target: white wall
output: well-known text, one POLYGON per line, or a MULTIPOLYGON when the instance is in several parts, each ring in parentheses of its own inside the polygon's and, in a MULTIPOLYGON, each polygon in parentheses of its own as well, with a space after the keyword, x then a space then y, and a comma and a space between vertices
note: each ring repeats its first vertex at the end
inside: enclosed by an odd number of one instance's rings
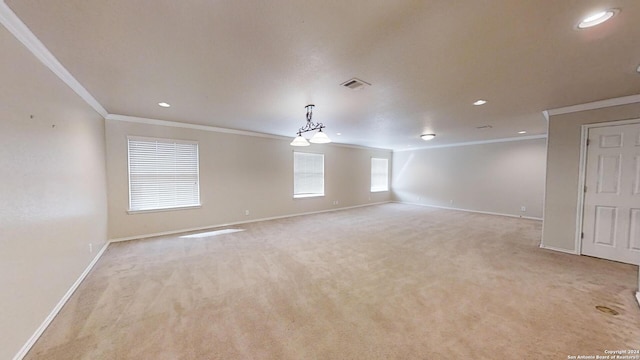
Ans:
POLYGON ((370 160, 371 156, 391 158, 391 151, 340 146, 335 144, 313 145, 295 151, 320 152, 325 154, 325 197, 293 199, 293 147, 289 146, 290 139, 248 136, 192 129, 109 120, 106 125, 107 138, 109 202, 109 238, 116 239, 213 226, 230 223, 361 205, 390 200, 390 192, 370 193, 370 160), (199 141, 201 207, 197 209, 131 214, 127 214, 128 198, 127 136, 141 136, 199 141), (250 216, 245 216, 245 210, 249 210, 250 216), (332 205, 335 200, 339 201, 339 205, 332 205))
POLYGON ((104 120, 89 107, 2 27, 0 27, 0 166, 2 170, 0 185, 0 359, 11 359, 28 340, 83 271, 106 241, 107 228, 104 120), (89 250, 89 244, 93 245, 93 254, 89 250))
POLYGON ((546 145, 545 139, 526 140, 451 147, 393 152, 393 196, 395 201, 421 204, 536 218, 542 218, 542 211, 544 192, 546 145), (521 206, 525 206, 527 211, 521 212, 521 206))

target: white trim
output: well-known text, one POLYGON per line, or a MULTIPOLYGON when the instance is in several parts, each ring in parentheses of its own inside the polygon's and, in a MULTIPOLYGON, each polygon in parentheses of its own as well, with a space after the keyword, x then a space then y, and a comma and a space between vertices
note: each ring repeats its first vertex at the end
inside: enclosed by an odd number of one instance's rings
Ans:
POLYGON ((331 142, 333 143, 325 144, 320 144, 323 145, 331 145, 341 147, 357 149, 371 150, 384 151, 392 152, 393 150, 392 149, 382 148, 370 147, 366 146, 349 144, 339 143, 331 142))
POLYGON ((0 1, 0 22, 37 58, 66 84, 90 106, 99 114, 104 118, 109 114, 105 109, 73 76, 57 59, 17 16, 4 1, 0 1))
POLYGON ((631 119, 618 120, 605 122, 585 124, 581 126, 584 126, 590 128, 604 127, 613 126, 617 126, 633 124, 640 123, 640 118, 629 118, 631 119))
MULTIPOLYGON (((214 132, 239 135, 248 136, 267 138, 273 139, 290 141, 291 137, 256 132, 218 127, 207 125, 202 125, 180 122, 130 116, 114 114, 108 114, 105 118, 106 120, 126 122, 160 126, 182 128, 214 132)), ((332 142, 326 145, 351 148, 360 149, 372 150, 393 151, 390 149, 378 148, 332 142)))
POLYGON ((185 144, 193 145, 197 145, 200 143, 197 141, 191 140, 187 140, 168 138, 162 138, 142 136, 133 136, 129 135, 128 137, 127 135, 127 140, 139 141, 156 142, 160 142, 172 144, 172 143, 185 144))
MULTIPOLYGON (((262 133, 256 132, 223 128, 211 126, 144 118, 122 115, 110 114, 62 64, 57 59, 20 19, 3 0, 0 0, 0 22, 37 58, 66 84, 91 107, 104 118, 108 120, 123 121, 155 125, 185 128, 224 133, 259 137, 286 140, 290 140, 290 137, 262 133)), ((367 149, 391 151, 391 149, 378 148, 356 145, 336 143, 331 143, 330 145, 342 147, 361 149, 367 149)))
POLYGON ((262 133, 249 131, 230 129, 206 125, 202 125, 187 123, 146 118, 113 114, 108 114, 105 119, 107 120, 128 122, 152 125, 182 128, 231 134, 269 138, 283 140, 288 140, 288 137, 273 135, 262 133))
MULTIPOLYGON (((550 116, 548 111, 547 110, 543 110, 545 111, 542 111, 542 115, 543 115, 547 122, 548 124, 549 118, 550 116)), ((547 133, 548 135, 548 132, 547 133)))
MULTIPOLYGON (((547 192, 546 186, 547 184, 548 170, 547 165, 549 162, 549 143, 548 138, 545 145, 545 153, 546 157, 545 162, 545 180, 543 185, 543 189, 542 218, 543 219, 545 218, 545 212, 547 192)), ((543 220, 542 225, 539 245, 543 247, 544 239, 544 235, 545 221, 543 220)), ((547 111, 543 111, 543 114, 547 120, 546 129, 548 135, 549 133, 550 124, 548 120, 548 115, 547 111)))
POLYGON ((201 227, 189 228, 156 233, 136 235, 134 236, 110 239, 109 242, 118 242, 135 240, 154 237, 170 235, 217 228, 265 221, 281 219, 329 212, 338 211, 356 208, 378 205, 393 202, 391 201, 384 201, 382 202, 378 202, 338 208, 300 213, 277 216, 226 223, 220 224, 215 224, 201 227))
POLYGON ((83 272, 61 299, 51 312, 34 333, 13 358, 13 360, 22 360, 28 353, 36 342, 58 314, 73 294, 88 275, 98 261, 111 243, 125 241, 175 234, 214 228, 264 221, 329 212, 383 204, 391 202, 392 201, 385 201, 346 207, 287 215, 256 219, 202 227, 144 235, 122 238, 108 240, 94 258, 88 265, 83 272))
POLYGON ((553 109, 546 110, 549 116, 559 115, 564 114, 610 107, 615 106, 626 105, 640 102, 640 94, 638 95, 632 95, 628 96, 609 99, 597 101, 581 104, 569 106, 553 109))
POLYGON ((639 307, 640 305, 640 291, 638 292, 636 292, 636 300, 637 300, 639 307))
POLYGON ((326 195, 323 193, 312 193, 308 194, 294 194, 293 197, 295 199, 310 198, 323 197, 326 195))
POLYGON ((545 246, 547 245, 540 244, 539 248, 544 249, 559 252, 560 252, 573 255, 580 255, 579 253, 566 249, 559 248, 550 246, 545 246))
POLYGON ((507 142, 518 141, 530 140, 537 139, 546 139, 548 135, 544 134, 539 135, 534 135, 517 137, 505 138, 465 142, 439 145, 417 147, 413 148, 393 150, 393 152, 402 152, 419 150, 426 149, 453 147, 476 145, 507 142))
POLYGON ((574 250, 576 254, 581 254, 582 237, 584 201, 585 192, 584 191, 586 172, 586 156, 587 148, 586 144, 588 137, 588 127, 582 124, 581 129, 580 151, 579 158, 579 177, 576 215, 576 219, 574 239, 574 250))
POLYGON ((60 311, 90 272, 106 250, 110 243, 108 240, 88 265, 79 277, 64 295, 53 309, 34 333, 13 358, 13 360, 22 360, 27 354, 36 342, 51 323, 60 311))
POLYGON ((593 128, 624 125, 640 123, 640 118, 636 119, 628 119, 598 123, 584 124, 581 127, 581 136, 580 153, 579 174, 578 195, 576 215, 575 250, 576 254, 581 254, 581 249, 584 215, 584 196, 585 198, 584 188, 586 180, 586 168, 587 148, 586 143, 588 136, 589 130, 593 128))
POLYGON ((162 212, 187 210, 198 209, 202 208, 202 204, 199 204, 195 205, 191 205, 174 207, 162 208, 147 209, 139 210, 132 210, 128 209, 126 214, 131 215, 149 213, 162 212))
POLYGON ((461 211, 475 213, 498 216, 502 216, 514 218, 518 218, 530 220, 541 221, 544 219, 536 217, 521 216, 519 215, 501 213, 478 210, 474 210, 461 208, 448 207, 435 205, 408 202, 400 201, 394 201, 392 202, 410 205, 415 205, 419 206, 435 208, 449 210, 461 211))

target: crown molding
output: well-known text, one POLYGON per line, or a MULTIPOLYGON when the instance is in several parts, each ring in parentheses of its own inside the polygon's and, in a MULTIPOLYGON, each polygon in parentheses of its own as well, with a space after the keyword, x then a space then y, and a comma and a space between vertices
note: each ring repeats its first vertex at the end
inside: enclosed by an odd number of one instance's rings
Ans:
POLYGON ((127 122, 151 125, 164 126, 170 127, 191 129, 214 132, 250 136, 285 140, 290 139, 287 137, 249 131, 224 128, 211 126, 163 120, 114 114, 109 114, 105 116, 105 120, 127 122))
POLYGON ((401 152, 440 148, 454 147, 486 144, 508 142, 529 140, 540 139, 546 139, 548 135, 544 134, 539 135, 535 135, 516 137, 485 140, 466 142, 455 143, 439 145, 417 147, 413 148, 402 149, 394 150, 394 152, 401 152))
POLYGON ((544 110, 543 112, 542 110, 542 114, 545 119, 547 122, 548 124, 549 118, 549 112, 548 110, 544 110))
POLYGON ((640 94, 636 95, 633 95, 603 100, 581 104, 558 108, 554 109, 546 110, 547 116, 552 116, 583 111, 585 111, 603 108, 615 106, 626 105, 636 103, 640 103, 640 94))
POLYGON ((65 83, 102 117, 106 117, 108 113, 105 109, 70 73, 29 29, 8 6, 4 1, 0 1, 0 21, 5 27, 10 32, 47 67, 65 83))
MULTIPOLYGON (((113 114, 109 114, 104 118, 108 121, 117 121, 134 123, 150 125, 163 126, 213 132, 249 136, 267 138, 290 141, 291 137, 256 132, 217 127, 208 125, 203 125, 188 123, 155 119, 123 115, 113 114)), ((336 143, 333 142, 325 145, 351 148, 373 150, 392 151, 389 149, 368 147, 364 146, 336 143)))

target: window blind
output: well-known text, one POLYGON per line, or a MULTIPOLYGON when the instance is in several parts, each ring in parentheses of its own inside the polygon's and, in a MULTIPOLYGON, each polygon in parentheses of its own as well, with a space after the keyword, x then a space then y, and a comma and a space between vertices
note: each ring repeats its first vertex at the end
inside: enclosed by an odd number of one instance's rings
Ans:
POLYGON ((324 196, 324 154, 319 154, 294 152, 294 197, 324 196))
POLYGON ((388 191, 388 159, 382 158, 371 158, 371 192, 388 191))
POLYGON ((194 206, 200 206, 199 185, 198 143, 194 142, 160 139, 138 138, 128 137, 129 174, 129 211, 136 211, 166 209, 194 206))

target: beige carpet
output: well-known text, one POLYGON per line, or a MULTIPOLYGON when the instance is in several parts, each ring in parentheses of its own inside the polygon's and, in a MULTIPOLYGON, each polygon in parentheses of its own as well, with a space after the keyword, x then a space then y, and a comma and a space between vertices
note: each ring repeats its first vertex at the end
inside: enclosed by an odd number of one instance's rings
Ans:
POLYGON ((634 298, 638 267, 608 261, 553 252, 539 249, 541 222, 397 204, 383 205, 242 225, 246 231, 203 238, 164 237, 113 244, 28 355, 26 359, 567 359, 567 355, 602 355, 605 349, 640 349, 640 310, 634 298), (595 305, 605 305, 619 312, 617 316, 595 310, 595 305))

